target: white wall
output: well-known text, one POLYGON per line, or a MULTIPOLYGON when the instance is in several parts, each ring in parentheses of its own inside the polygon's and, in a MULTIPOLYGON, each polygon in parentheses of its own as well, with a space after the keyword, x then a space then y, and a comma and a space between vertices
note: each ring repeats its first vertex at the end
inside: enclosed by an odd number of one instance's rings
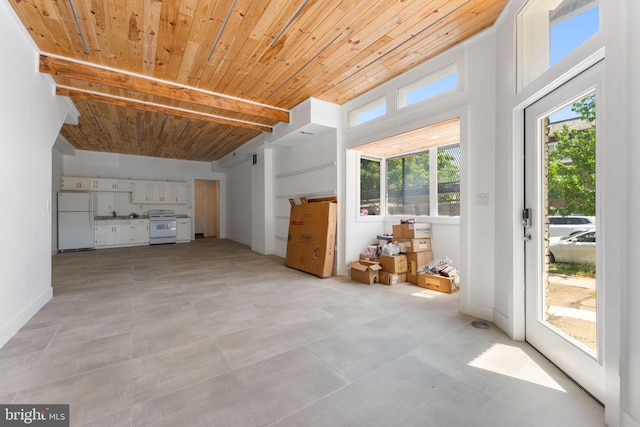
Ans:
MULTIPOLYGON (((638 186, 640 182, 640 169, 637 164, 640 157, 640 130, 637 119, 640 115, 640 44, 640 27, 638 23, 640 16, 640 3, 636 0, 627 0, 625 4, 627 9, 620 10, 621 28, 629 29, 626 40, 615 40, 622 45, 617 47, 625 52, 628 63, 626 71, 627 85, 618 85, 618 91, 626 92, 628 110, 624 119, 618 118, 617 124, 626 129, 627 135, 624 146, 627 151, 616 159, 625 158, 625 173, 624 180, 628 183, 624 192, 624 196, 620 195, 620 206, 626 206, 625 214, 622 219, 626 241, 622 252, 624 269, 622 275, 624 287, 621 291, 621 300, 625 302, 620 323, 622 327, 622 351, 620 375, 622 396, 621 403, 623 426, 640 426, 640 362, 640 311, 637 306, 640 301, 640 287, 637 280, 638 274, 637 262, 640 258, 640 231, 637 226, 638 211, 640 213, 640 197, 638 197, 638 186)), ((614 376, 614 371, 609 377, 614 376)))
POLYGON ((55 214, 57 211, 57 193, 60 187, 61 178, 63 175, 63 155, 53 147, 52 152, 52 178, 51 185, 52 183, 51 193, 52 209, 51 222, 52 226, 51 241, 51 249, 52 255, 57 254, 57 215, 55 214))
POLYGON ((34 46, 6 1, 0 4, 0 26, 2 33, 0 40, 0 57, 5 58, 0 69, 1 98, 0 103, 0 116, 2 123, 0 166, 0 177, 5 186, 0 217, 5 226, 0 244, 0 270, 2 275, 0 289, 0 346, 4 345, 52 296, 51 279, 52 209, 52 146, 65 119, 73 110, 66 99, 54 96, 54 90, 49 77, 38 73, 38 56, 34 46))
MULTIPOLYGON (((144 214, 150 209, 161 208, 173 209, 178 214, 185 214, 193 218, 193 207, 194 181, 198 179, 219 181, 221 198, 223 201, 226 194, 226 174, 218 172, 212 172, 212 163, 119 154, 76 150, 74 155, 63 155, 63 176, 81 176, 94 177, 187 182, 189 186, 188 193, 188 204, 168 204, 164 205, 144 204, 131 204, 131 192, 96 192, 96 215, 110 215, 114 210, 119 215, 127 215, 131 213, 144 214)), ((226 213, 225 204, 220 203, 220 238, 226 238, 226 213)), ((192 223, 192 239, 194 228, 192 223)), ((57 186, 58 190, 60 186, 58 181, 57 186)))
POLYGON ((329 130, 319 135, 300 135, 291 145, 280 148, 273 151, 273 172, 274 176, 273 201, 275 215, 274 240, 274 253, 284 257, 286 253, 290 207, 289 198, 305 196, 314 197, 324 197, 337 195, 337 155, 335 130, 329 130))
MULTIPOLYGON (((228 216, 227 229, 227 237, 230 239, 248 246, 252 246, 252 226, 253 222, 252 209, 252 182, 251 159, 247 157, 242 161, 230 169, 227 174, 227 192, 229 196, 226 199, 221 196, 221 205, 227 204, 227 212, 228 216)), ((221 227, 226 223, 221 218, 221 227)))

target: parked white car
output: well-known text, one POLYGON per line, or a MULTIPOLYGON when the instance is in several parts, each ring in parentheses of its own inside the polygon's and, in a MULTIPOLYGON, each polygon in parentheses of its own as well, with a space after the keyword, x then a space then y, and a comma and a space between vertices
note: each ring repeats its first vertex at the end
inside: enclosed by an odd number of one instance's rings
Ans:
POLYGON ((550 238, 549 249, 549 260, 553 263, 595 263, 596 259, 596 234, 595 230, 577 232, 569 236, 555 237, 550 238))
POLYGON ((567 236, 576 231, 580 231, 595 230, 595 217, 591 216, 581 216, 573 215, 569 216, 548 216, 549 224, 549 237, 563 236, 567 236))

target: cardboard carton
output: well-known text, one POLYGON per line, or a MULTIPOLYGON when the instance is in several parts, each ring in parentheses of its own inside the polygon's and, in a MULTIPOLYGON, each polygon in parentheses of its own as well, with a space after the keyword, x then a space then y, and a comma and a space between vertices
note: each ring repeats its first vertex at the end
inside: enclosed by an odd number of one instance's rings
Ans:
POLYGON ((418 277, 417 285, 421 287, 449 294, 454 293, 459 291, 459 280, 457 276, 451 277, 446 277, 434 275, 426 274, 419 274, 418 277))
POLYGON ((424 251, 426 252, 411 253, 407 254, 408 266, 407 281, 410 283, 417 284, 418 276, 418 270, 422 267, 428 265, 433 259, 433 251, 424 251))
POLYGON ((394 243, 400 248, 400 253, 414 253, 428 251, 432 250, 431 243, 431 238, 423 238, 421 239, 404 239, 398 240, 394 243))
MULTIPOLYGON (((432 238, 432 228, 430 223, 411 223, 409 224, 401 224, 402 229, 401 233, 403 239, 415 239, 432 238)), ((395 227, 394 230, 394 238, 398 238, 395 235, 395 227)))
POLYGON ((288 238, 285 261, 285 265, 306 272, 310 273, 322 278, 331 277, 333 270, 334 251, 337 219, 337 205, 335 197, 329 200, 323 199, 309 200, 302 198, 291 203, 291 208, 288 238))
POLYGON ((404 229, 403 224, 396 224, 392 225, 392 230, 393 238, 397 240, 398 239, 403 239, 404 237, 404 229))
POLYGON ((383 270, 392 273, 405 273, 408 271, 407 260, 407 255, 394 255, 392 256, 380 255, 380 263, 383 270))
POLYGON ((380 281, 379 279, 380 284, 389 285, 394 285, 400 283, 407 282, 407 273, 391 273, 383 270, 379 272, 380 281))
POLYGON ((370 285, 379 282, 379 272, 382 268, 379 263, 374 262, 364 261, 355 261, 350 263, 349 266, 351 270, 351 280, 361 282, 370 285))

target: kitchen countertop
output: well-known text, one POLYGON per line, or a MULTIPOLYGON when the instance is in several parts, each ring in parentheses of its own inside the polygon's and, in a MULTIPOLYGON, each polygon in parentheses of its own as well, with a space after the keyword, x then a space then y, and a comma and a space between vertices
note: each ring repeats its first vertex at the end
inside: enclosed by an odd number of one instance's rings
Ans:
POLYGON ((94 216, 94 220, 119 220, 140 219, 149 219, 149 217, 145 215, 140 215, 136 218, 130 218, 128 215, 124 216, 115 216, 109 215, 111 216, 94 216))

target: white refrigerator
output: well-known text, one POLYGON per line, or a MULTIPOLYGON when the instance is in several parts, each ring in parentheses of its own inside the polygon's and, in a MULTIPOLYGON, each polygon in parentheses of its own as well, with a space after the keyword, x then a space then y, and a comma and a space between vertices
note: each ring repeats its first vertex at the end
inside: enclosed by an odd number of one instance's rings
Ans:
POLYGON ((61 252, 67 250, 93 249, 95 240, 94 235, 94 197, 92 193, 83 193, 61 192, 58 195, 58 250, 61 252))

